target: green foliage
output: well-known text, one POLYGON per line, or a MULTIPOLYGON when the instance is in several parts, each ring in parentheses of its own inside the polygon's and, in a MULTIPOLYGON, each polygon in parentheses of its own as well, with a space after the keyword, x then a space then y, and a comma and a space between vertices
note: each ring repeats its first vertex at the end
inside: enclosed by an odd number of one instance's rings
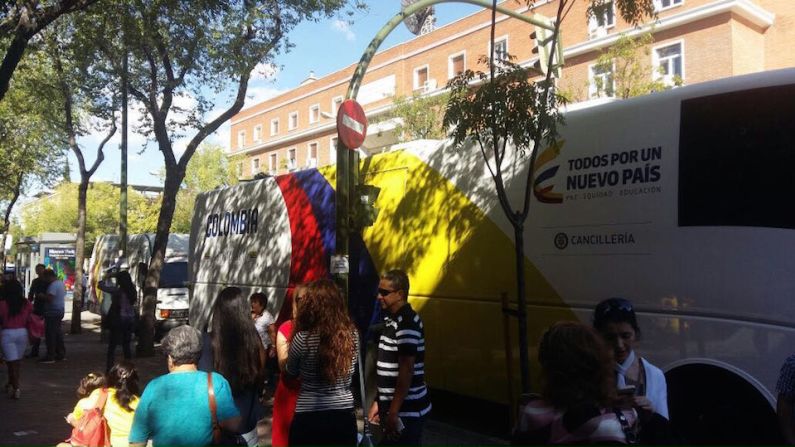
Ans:
MULTIPOLYGON (((77 225, 77 207, 78 185, 74 183, 63 183, 56 187, 52 195, 36 200, 24 208, 21 215, 21 225, 24 235, 34 235, 46 232, 75 232, 77 225)), ((98 235, 118 232, 120 189, 107 182, 91 183, 87 193, 87 204, 86 243, 91 245, 98 235)), ((151 199, 128 187, 128 225, 130 234, 155 231, 160 199, 151 199)))
POLYGON ((41 88, 41 82, 53 73, 37 54, 33 54, 24 60, 18 69, 12 85, 4 100, 0 102, 0 174, 0 211, 4 215, 12 204, 13 197, 18 192, 24 195, 31 187, 51 185, 61 177, 66 146, 64 136, 60 129, 53 125, 53 120, 60 116, 59 111, 51 109, 51 105, 41 97, 47 92, 41 88))
POLYGON ((522 155, 535 144, 554 141, 557 135, 556 125, 563 120, 557 106, 565 100, 552 89, 549 80, 532 81, 533 71, 505 60, 495 67, 495 78, 489 81, 489 74, 467 70, 447 83, 451 93, 443 122, 446 127, 452 126, 451 135, 456 145, 461 145, 470 137, 475 139, 484 153, 490 154, 488 158, 495 163, 491 175, 496 175, 502 167, 509 140, 522 155), (471 84, 475 80, 483 83, 473 91, 471 84))
POLYGON ((647 18, 656 18, 656 13, 654 4, 654 0, 588 0, 589 4, 587 10, 588 17, 600 17, 604 16, 606 10, 614 6, 619 15, 630 25, 637 25, 647 18))
POLYGON ((218 145, 203 144, 196 152, 188 164, 183 185, 176 198, 176 206, 173 219, 171 224, 170 231, 176 233, 189 233, 196 198, 199 193, 212 190, 218 187, 236 184, 238 181, 234 166, 226 155, 224 149, 218 145))
POLYGON ((400 120, 394 131, 399 135, 399 141, 403 142, 421 139, 441 139, 446 137, 446 132, 443 123, 443 111, 451 96, 447 93, 430 96, 423 96, 415 93, 410 97, 402 96, 395 99, 392 109, 373 122, 380 122, 396 118, 400 120))
MULTIPOLYGON (((650 46, 654 41, 652 33, 648 32, 634 37, 622 35, 614 45, 603 51, 597 59, 596 67, 603 71, 611 71, 615 86, 605 86, 598 82, 597 87, 598 91, 613 93, 617 97, 624 99, 667 89, 673 87, 665 83, 649 62, 650 52, 650 46)), ((681 85, 681 79, 676 79, 673 85, 681 85)))

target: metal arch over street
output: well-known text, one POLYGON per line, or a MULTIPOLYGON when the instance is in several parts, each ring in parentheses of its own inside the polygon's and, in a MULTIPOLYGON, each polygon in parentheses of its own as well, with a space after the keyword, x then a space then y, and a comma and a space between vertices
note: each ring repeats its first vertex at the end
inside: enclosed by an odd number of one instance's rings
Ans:
MULTIPOLYGON (((489 0, 420 0, 397 14, 382 27, 365 50, 361 59, 353 75, 346 94, 346 99, 356 99, 357 94, 365 73, 372 59, 380 46, 386 38, 405 18, 410 16, 427 7, 442 3, 466 3, 484 7, 488 9, 492 9, 492 2, 489 0)), ((496 6, 496 10, 501 13, 518 19, 528 23, 555 32, 555 27, 548 22, 531 16, 526 16, 517 12, 500 6, 496 6)))

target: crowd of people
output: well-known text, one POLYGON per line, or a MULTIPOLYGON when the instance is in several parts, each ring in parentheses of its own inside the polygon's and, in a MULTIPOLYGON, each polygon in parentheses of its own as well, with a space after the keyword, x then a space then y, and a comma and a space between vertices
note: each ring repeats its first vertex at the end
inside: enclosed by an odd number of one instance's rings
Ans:
MULTIPOLYGON (((292 315, 279 325, 268 309, 268 295, 257 292, 246 298, 240 288, 226 287, 215 297, 209 326, 202 332, 188 325, 173 328, 163 339, 160 346, 166 358, 168 373, 150 381, 142 391, 139 387, 137 370, 131 362, 130 341, 134 325, 136 291, 127 271, 112 273, 116 283, 103 281, 101 287, 112 301, 102 327, 110 331, 105 372, 90 372, 81 381, 77 390, 78 401, 66 420, 73 427, 71 438, 62 445, 85 445, 91 415, 103 414, 111 446, 166 445, 258 445, 257 423, 264 417, 263 398, 273 393, 272 446, 305 445, 355 445, 363 438, 357 428, 356 405, 352 388, 361 350, 361 334, 350 317, 340 288, 330 279, 320 279, 296 286, 286 303, 292 315), (125 360, 116 361, 115 350, 121 344, 125 360)), ((431 408, 424 379, 424 331, 421 319, 408 304, 409 284, 407 273, 393 269, 382 276, 376 296, 384 315, 383 331, 374 334, 378 348, 378 395, 370 411, 361 412, 371 424, 383 426, 383 445, 420 445, 424 420, 431 408)), ((43 266, 39 266, 27 300, 19 282, 5 282, 0 303, 0 323, 3 329, 3 349, 9 370, 9 394, 19 399, 19 363, 29 343, 28 322, 31 314, 41 315, 46 325, 46 363, 66 358, 60 324, 63 317, 63 288, 43 266)), ((38 345, 30 348, 33 355, 37 355, 38 345)))
MULTIPOLYGON (((215 297, 209 326, 202 332, 188 325, 172 329, 161 342, 169 373, 154 379, 141 391, 129 346, 134 324, 134 287, 127 272, 116 273, 116 284, 102 286, 113 300, 104 324, 110 333, 105 373, 91 372, 82 379, 77 390, 78 402, 65 420, 74 427, 71 445, 77 445, 88 414, 98 409, 107 422, 111 446, 176 445, 258 445, 257 423, 264 417, 264 401, 273 393, 271 440, 272 446, 307 445, 356 445, 368 440, 369 433, 358 433, 355 397, 352 387, 358 365, 361 374, 362 336, 375 338, 377 396, 368 409, 362 396, 362 417, 382 433, 380 445, 421 445, 424 423, 432 407, 424 377, 425 353, 423 321, 408 302, 410 287, 407 273, 392 269, 381 276, 376 295, 384 319, 377 332, 359 332, 349 316, 342 293, 332 280, 321 279, 296 286, 284 305, 291 312, 279 325, 268 309, 268 296, 257 291, 247 298, 239 287, 226 287, 215 297), (115 362, 116 346, 121 345, 125 360, 115 362)), ((663 372, 636 351, 642 333, 631 301, 612 297, 595 306, 591 325, 575 322, 558 322, 545 331, 537 347, 543 385, 539 394, 523 396, 512 438, 513 444, 629 443, 674 444, 680 441, 669 425, 667 386, 663 372)), ((2 350, 8 370, 7 394, 20 399, 21 361, 28 345, 30 321, 37 316, 44 320, 46 355, 41 362, 52 362, 65 359, 62 331, 64 288, 51 271, 40 265, 26 300, 22 285, 8 278, 0 289, 0 325, 2 329, 2 350)), ((795 354, 784 363, 777 388, 779 421, 786 441, 795 444, 795 354)), ((33 341, 30 354, 38 356, 39 346, 33 341)))

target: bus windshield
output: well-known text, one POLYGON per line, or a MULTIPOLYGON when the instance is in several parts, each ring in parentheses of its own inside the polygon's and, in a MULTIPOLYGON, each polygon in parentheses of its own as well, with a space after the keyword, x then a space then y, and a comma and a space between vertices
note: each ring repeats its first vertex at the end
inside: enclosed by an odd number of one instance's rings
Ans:
POLYGON ((161 271, 159 286, 161 288, 179 288, 184 287, 187 280, 187 261, 175 262, 165 263, 161 271))

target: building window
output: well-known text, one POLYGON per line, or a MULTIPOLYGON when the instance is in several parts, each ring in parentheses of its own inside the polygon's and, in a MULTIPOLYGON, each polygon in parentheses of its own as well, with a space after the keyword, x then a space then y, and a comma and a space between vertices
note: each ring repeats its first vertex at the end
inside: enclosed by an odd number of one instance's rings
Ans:
POLYGON ((309 107, 309 123, 317 123, 320 119, 320 105, 316 104, 309 107))
POLYGON ((591 39, 606 36, 608 29, 615 26, 615 15, 614 2, 610 1, 605 3, 604 9, 602 13, 594 16, 589 17, 589 36, 591 39))
POLYGON ((503 38, 495 39, 494 55, 495 61, 498 64, 508 61, 508 37, 501 37, 503 38))
POLYGON ((278 134, 279 132, 279 119, 272 119, 270 123, 270 135, 273 136, 278 134))
POLYGON ((614 85, 613 71, 612 67, 606 67, 598 65, 591 65, 589 68, 589 98, 610 97, 614 97, 615 86, 614 85))
POLYGON ((260 172, 260 161, 258 157, 251 159, 251 166, 252 176, 253 176, 260 172))
POLYGON ((684 80, 683 51, 683 45, 681 41, 676 43, 656 48, 653 50, 653 64, 655 68, 655 77, 668 85, 674 85, 679 81, 684 80))
POLYGON ((655 9, 658 11, 662 10, 681 5, 683 4, 683 0, 654 0, 655 9))
POLYGON ((254 142, 261 142, 262 140, 262 127, 263 126, 259 125, 254 128, 253 139, 254 137, 254 142))
POLYGON ((415 68, 413 74, 413 90, 426 89, 428 84, 429 76, 429 69, 427 65, 421 67, 415 68))
POLYGON ((307 151, 307 161, 306 166, 311 168, 313 167, 317 167, 318 153, 318 143, 313 142, 308 144, 307 151))
POLYGON ((337 96, 331 99, 331 112, 333 116, 336 116, 339 109, 344 99, 343 96, 337 96))
POLYGON ((289 114, 288 121, 288 130, 293 130, 297 128, 298 126, 298 112, 292 112, 289 114))
POLYGON ((290 171, 294 171, 297 167, 296 152, 296 148, 292 148, 288 150, 288 162, 287 166, 290 171))
POLYGON ((242 177, 243 175, 243 162, 241 161, 237 163, 236 168, 236 173, 238 178, 242 177))
POLYGON ((465 58, 465 54, 466 53, 462 52, 457 54, 449 56, 448 61, 448 79, 451 79, 456 76, 464 72, 466 63, 465 58))
POLYGON ((271 153, 269 157, 269 171, 271 174, 275 174, 278 170, 278 154, 276 153, 271 153))
POLYGON ((245 140, 246 135, 245 131, 239 131, 237 135, 237 147, 240 148, 244 148, 246 143, 245 140))
POLYGON ((331 137, 329 140, 329 145, 330 149, 329 152, 330 155, 329 160, 329 164, 333 164, 332 165, 336 164, 337 160, 337 156, 338 138, 336 137, 331 137))

